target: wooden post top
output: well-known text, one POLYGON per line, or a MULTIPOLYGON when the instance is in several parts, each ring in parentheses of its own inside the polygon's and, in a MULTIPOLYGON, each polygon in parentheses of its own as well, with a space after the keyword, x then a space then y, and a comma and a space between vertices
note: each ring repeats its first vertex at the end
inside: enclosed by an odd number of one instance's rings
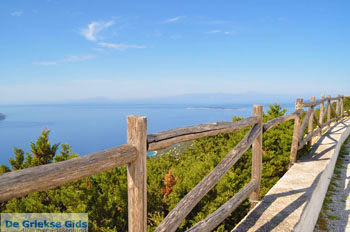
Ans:
POLYGON ((262 105, 258 105, 254 104, 253 107, 253 115, 258 117, 262 117, 263 113, 263 107, 262 105))
POLYGON ((296 102, 295 107, 296 110, 303 109, 303 105, 302 107, 303 102, 303 98, 297 98, 296 102))

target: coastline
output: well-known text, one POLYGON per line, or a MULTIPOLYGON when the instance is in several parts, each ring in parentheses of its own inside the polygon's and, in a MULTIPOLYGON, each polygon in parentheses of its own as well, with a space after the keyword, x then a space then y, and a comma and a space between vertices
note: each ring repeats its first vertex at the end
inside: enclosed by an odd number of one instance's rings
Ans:
POLYGON ((241 110, 245 108, 236 107, 238 108, 226 107, 188 107, 185 109, 192 110, 241 110))

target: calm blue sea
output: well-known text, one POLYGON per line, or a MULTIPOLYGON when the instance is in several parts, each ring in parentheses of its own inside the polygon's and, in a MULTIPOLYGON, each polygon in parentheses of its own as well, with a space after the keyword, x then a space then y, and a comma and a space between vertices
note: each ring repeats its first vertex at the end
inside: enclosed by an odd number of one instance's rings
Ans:
MULTIPOLYGON (((151 105, 101 104, 68 105, 12 105, 0 106, 0 112, 7 116, 5 120, 0 121, 0 164, 8 165, 8 159, 13 156, 13 147, 22 148, 26 152, 30 152, 30 141, 36 141, 42 130, 46 128, 51 130, 50 139, 51 143, 70 143, 73 152, 84 155, 127 143, 126 142, 126 115, 138 115, 147 116, 148 124, 148 133, 152 133, 170 129, 210 122, 225 121, 231 121, 233 115, 246 117, 251 115, 252 111, 252 104, 248 105, 231 105, 211 106, 201 105, 197 106, 189 105, 151 105)), ((291 104, 284 107, 293 112, 293 106, 291 104)))

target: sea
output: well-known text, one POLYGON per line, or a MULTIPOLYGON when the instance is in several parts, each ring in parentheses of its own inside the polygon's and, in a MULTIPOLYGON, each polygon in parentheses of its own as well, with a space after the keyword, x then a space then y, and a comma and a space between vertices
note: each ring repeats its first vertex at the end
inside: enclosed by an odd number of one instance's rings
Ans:
MULTIPOLYGON (((163 104, 100 104, 57 104, 35 105, 0 105, 0 113, 6 114, 6 119, 0 121, 0 164, 4 164, 8 166, 10 157, 14 157, 14 148, 21 148, 26 152, 30 152, 30 142, 35 142, 40 135, 42 130, 46 129, 50 130, 50 143, 70 144, 73 152, 81 155, 85 155, 124 144, 126 143, 126 117, 129 115, 138 115, 147 117, 148 134, 171 129, 211 122, 228 121, 232 121, 232 116, 239 116, 248 117, 252 115, 253 104, 233 105, 213 105, 163 104)), ((294 112, 294 103, 281 105, 290 112, 294 112)), ((264 105, 265 112, 269 106, 264 105)))

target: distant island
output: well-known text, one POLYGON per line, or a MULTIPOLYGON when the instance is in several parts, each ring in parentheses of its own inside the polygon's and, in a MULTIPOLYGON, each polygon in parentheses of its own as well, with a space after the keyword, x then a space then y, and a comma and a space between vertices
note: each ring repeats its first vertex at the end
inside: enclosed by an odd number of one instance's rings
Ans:
POLYGON ((4 114, 0 113, 0 120, 4 120, 6 117, 4 114))
POLYGON ((242 108, 237 108, 239 107, 234 108, 230 107, 187 107, 187 109, 193 110, 191 109, 198 110, 235 110, 244 109, 242 108))

